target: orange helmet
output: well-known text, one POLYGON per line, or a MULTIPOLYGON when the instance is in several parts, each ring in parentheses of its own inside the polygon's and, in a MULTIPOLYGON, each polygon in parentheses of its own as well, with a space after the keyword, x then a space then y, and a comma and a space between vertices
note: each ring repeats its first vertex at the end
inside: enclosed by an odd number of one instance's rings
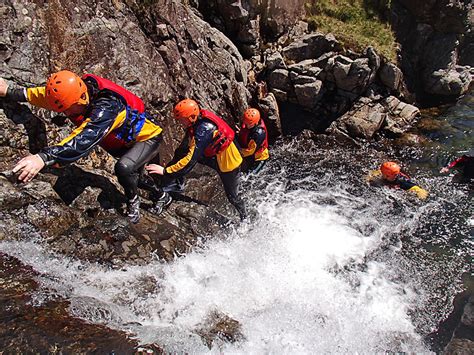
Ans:
POLYGON ((46 85, 46 99, 52 109, 58 112, 63 112, 75 104, 82 104, 87 105, 89 101, 86 84, 84 82, 79 76, 72 72, 65 70, 52 74, 48 79, 46 85))
POLYGON ((260 114, 258 110, 253 108, 248 108, 244 113, 243 119, 243 123, 247 125, 253 126, 259 122, 260 120, 260 114))
POLYGON ((381 165, 380 170, 381 172, 383 177, 389 180, 393 180, 400 172, 400 167, 397 163, 390 161, 389 162, 385 162, 381 165))
POLYGON ((177 103, 173 111, 175 119, 184 120, 191 124, 195 122, 199 116, 200 110, 199 106, 195 100, 189 99, 185 99, 177 103))

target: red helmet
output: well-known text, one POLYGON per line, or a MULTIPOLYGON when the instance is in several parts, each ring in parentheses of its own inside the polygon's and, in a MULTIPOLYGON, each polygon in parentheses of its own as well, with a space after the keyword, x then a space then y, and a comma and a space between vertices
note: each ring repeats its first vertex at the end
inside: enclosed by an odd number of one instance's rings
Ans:
POLYGON ((184 120, 190 124, 194 123, 197 119, 199 115, 200 111, 199 104, 198 106, 197 102, 191 99, 185 99, 176 104, 173 111, 175 119, 184 120))
POLYGON ((249 108, 244 112, 243 121, 244 124, 249 126, 253 126, 257 124, 260 120, 260 114, 258 110, 253 108, 249 108))
POLYGON ((388 180, 394 180, 396 176, 400 173, 400 167, 397 163, 390 161, 389 162, 385 162, 381 165, 380 170, 382 174, 382 176, 388 180))
POLYGON ((75 104, 79 104, 88 105, 89 100, 86 83, 75 73, 65 70, 52 74, 48 79, 46 85, 46 95, 45 97, 48 103, 53 110, 59 112, 63 112, 75 104))

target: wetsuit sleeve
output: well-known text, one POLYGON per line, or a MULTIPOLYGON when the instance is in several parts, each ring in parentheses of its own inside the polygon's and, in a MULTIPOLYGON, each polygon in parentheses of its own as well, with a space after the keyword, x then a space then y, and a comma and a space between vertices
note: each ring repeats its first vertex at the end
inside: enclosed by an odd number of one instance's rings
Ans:
POLYGON ((14 88, 8 87, 7 92, 5 97, 10 100, 12 101, 19 102, 27 102, 26 89, 27 88, 14 88))
POLYGON ((382 175, 380 171, 380 170, 372 170, 366 175, 365 179, 366 183, 373 186, 383 186, 382 175))
POLYGON ((396 183, 401 189, 405 190, 409 190, 415 186, 418 186, 412 180, 407 177, 403 176, 398 176, 396 182, 396 183))
POLYGON ((409 179, 408 177, 401 176, 397 178, 397 182, 399 185, 401 189, 411 192, 415 193, 420 199, 426 199, 428 195, 428 192, 409 179))
POLYGON ((466 155, 464 155, 450 163, 447 167, 449 169, 451 169, 457 167, 461 167, 467 162, 468 158, 466 155))
POLYGON ((108 132, 110 128, 113 124, 123 107, 115 104, 104 99, 94 103, 94 107, 91 111, 88 118, 65 139, 57 145, 49 147, 43 149, 39 154, 48 166, 57 163, 64 165, 75 161, 88 154, 92 148, 100 142, 108 132))
POLYGON ((45 97, 46 95, 46 87, 34 87, 32 88, 16 88, 8 89, 6 97, 12 101, 21 102, 28 102, 34 106, 47 109, 52 111, 52 109, 47 102, 45 97))
POLYGON ((206 123, 198 125, 195 129, 195 132, 193 136, 189 137, 188 151, 185 156, 175 163, 166 167, 163 174, 173 179, 181 177, 189 173, 198 161, 204 154, 205 148, 212 142, 215 126, 211 124, 206 123))

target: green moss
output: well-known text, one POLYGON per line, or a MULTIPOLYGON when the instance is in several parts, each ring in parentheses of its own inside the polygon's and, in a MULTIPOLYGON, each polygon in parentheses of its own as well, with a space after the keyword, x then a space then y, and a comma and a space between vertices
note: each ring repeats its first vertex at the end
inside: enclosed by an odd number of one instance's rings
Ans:
POLYGON ((363 51, 369 45, 373 47, 381 54, 391 61, 396 62, 396 55, 397 45, 394 34, 387 20, 387 15, 390 9, 390 0, 315 0, 306 4, 306 8, 308 16, 308 21, 313 29, 326 33, 330 32, 334 34, 339 41, 347 48, 359 52, 363 51))

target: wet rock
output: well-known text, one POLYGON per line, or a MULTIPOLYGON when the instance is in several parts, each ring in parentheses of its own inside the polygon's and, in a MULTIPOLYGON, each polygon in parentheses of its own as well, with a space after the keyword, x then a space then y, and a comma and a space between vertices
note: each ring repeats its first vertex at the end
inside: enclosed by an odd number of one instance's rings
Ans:
POLYGON ((424 137, 416 134, 410 133, 405 133, 395 140, 395 144, 401 146, 419 146, 419 145, 427 142, 427 139, 424 137))
POLYGON ((8 319, 9 327, 0 327, 0 336, 3 348, 14 353, 36 352, 55 353, 133 353, 138 345, 136 341, 129 339, 125 333, 109 329, 101 325, 93 325, 71 315, 68 310, 68 302, 57 298, 53 300, 46 300, 42 304, 34 306, 31 295, 39 287, 35 281, 36 273, 29 267, 22 266, 20 262, 13 258, 0 254, 0 304, 0 318, 8 319))
POLYGON ((276 97, 273 93, 268 93, 259 98, 258 104, 261 111, 262 111, 265 118, 265 122, 268 132, 270 139, 273 140, 282 135, 282 129, 281 122, 280 113, 276 97))
POLYGON ((351 110, 336 121, 328 128, 327 132, 332 134, 348 136, 356 138, 371 139, 382 126, 386 118, 384 107, 378 103, 374 103, 367 99, 361 99, 351 110))
POLYGON ((211 348, 215 342, 224 341, 233 343, 244 339, 241 329, 241 326, 239 322, 233 319, 228 316, 217 311, 213 311, 207 318, 207 319, 196 331, 203 339, 209 348, 211 348))
POLYGON ((388 115, 385 123, 384 130, 392 134, 398 135, 405 132, 414 122, 420 115, 420 111, 417 107, 410 104, 405 103, 394 97, 390 96, 382 101, 382 103, 386 109, 389 115, 388 115))
POLYGON ((471 295, 468 301, 464 307, 464 310, 459 324, 456 328, 453 335, 452 339, 442 353, 451 355, 458 354, 471 354, 474 350, 474 339, 472 335, 474 331, 474 295, 471 295))

